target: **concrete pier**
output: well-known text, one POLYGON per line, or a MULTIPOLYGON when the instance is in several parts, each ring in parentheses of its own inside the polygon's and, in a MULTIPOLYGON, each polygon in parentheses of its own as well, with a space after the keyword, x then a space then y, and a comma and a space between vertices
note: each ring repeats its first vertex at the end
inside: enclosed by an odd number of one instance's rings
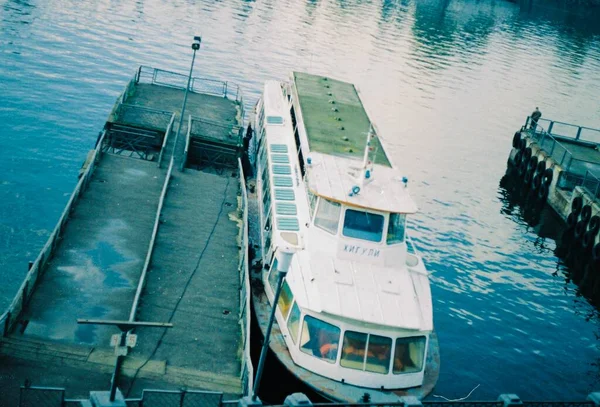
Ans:
POLYGON ((193 80, 179 137, 177 130, 187 79, 184 75, 142 67, 117 101, 94 150, 88 156, 75 191, 48 242, 36 260, 10 308, 0 316, 0 403, 17 400, 19 386, 26 382, 40 385, 65 387, 68 398, 85 396, 90 390, 108 389, 115 362, 115 349, 110 347, 111 336, 120 332, 114 325, 79 325, 76 319, 92 319, 173 323, 173 328, 136 328, 137 344, 129 349, 122 368, 121 392, 130 396, 145 386, 166 389, 186 387, 220 392, 235 398, 247 394, 249 354, 246 341, 249 314, 241 310, 246 294, 242 262, 242 206, 239 164, 242 143, 243 103, 238 89, 227 82, 193 80), (219 149, 219 157, 214 159, 211 152, 219 149))
POLYGON ((529 116, 523 127, 515 133, 508 162, 509 166, 508 172, 516 177, 523 186, 523 196, 527 196, 529 205, 547 204, 564 220, 564 229, 559 244, 560 252, 569 253, 569 259, 575 259, 572 279, 581 287, 585 294, 593 298, 600 298, 600 150, 600 130, 543 119, 534 124, 529 116))

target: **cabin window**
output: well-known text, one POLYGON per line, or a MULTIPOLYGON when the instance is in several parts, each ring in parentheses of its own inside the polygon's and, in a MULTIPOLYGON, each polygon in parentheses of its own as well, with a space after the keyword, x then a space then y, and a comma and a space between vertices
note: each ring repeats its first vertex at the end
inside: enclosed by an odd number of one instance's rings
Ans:
POLYGON ((426 336, 418 336, 420 337, 397 338, 394 352, 393 369, 393 374, 398 374, 420 372, 423 368, 426 340, 426 336))
POLYGON ((282 286, 280 296, 278 302, 278 307, 284 319, 287 319, 288 314, 290 310, 293 300, 293 295, 287 281, 284 280, 282 286))
POLYGON ((296 343, 297 339, 300 321, 300 310, 296 302, 294 302, 287 322, 287 326, 291 337, 294 343, 296 343))
POLYGON ((406 215, 397 213, 390 213, 389 221, 386 240, 388 244, 400 243, 404 241, 405 231, 405 227, 406 215))
POLYGON ((337 234, 340 213, 341 211, 341 207, 339 203, 330 201, 324 198, 320 198, 319 201, 317 212, 314 222, 315 226, 316 226, 333 234, 337 234))
POLYGON ((308 354, 331 363, 336 362, 340 336, 340 329, 335 326, 308 315, 305 316, 301 336, 301 351, 308 354))
POLYGON ((350 331, 345 331, 342 353, 340 365, 347 368, 383 374, 387 374, 389 370, 392 342, 391 338, 350 331))
POLYGON ((267 116, 267 124, 273 124, 280 125, 284 123, 283 117, 279 116, 267 116))
POLYGON ((344 236, 377 242, 381 241, 384 221, 384 216, 367 212, 350 209, 347 209, 345 213, 343 232, 344 236))

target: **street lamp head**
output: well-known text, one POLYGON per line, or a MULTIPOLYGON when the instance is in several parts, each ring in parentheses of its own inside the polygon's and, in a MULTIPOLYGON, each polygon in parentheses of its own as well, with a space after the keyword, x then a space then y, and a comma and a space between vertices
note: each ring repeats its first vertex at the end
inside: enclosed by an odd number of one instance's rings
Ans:
POLYGON ((194 41, 192 45, 192 49, 195 51, 199 49, 200 47, 201 41, 201 37, 199 36, 194 36, 194 41))

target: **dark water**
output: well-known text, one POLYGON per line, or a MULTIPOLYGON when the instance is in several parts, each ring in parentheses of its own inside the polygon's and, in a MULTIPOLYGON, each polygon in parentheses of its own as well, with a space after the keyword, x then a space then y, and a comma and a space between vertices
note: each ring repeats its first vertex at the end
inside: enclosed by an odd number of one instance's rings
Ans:
POLYGON ((496 1, 444 0, 261 0, 257 1, 141 0, 134 2, 111 0, 0 0, 0 309, 9 303, 25 275, 28 261, 34 259, 56 222, 76 181, 77 172, 120 91, 140 63, 186 73, 192 55, 189 47, 193 35, 203 34, 203 45, 196 62, 195 75, 230 79, 243 86, 248 104, 255 102, 264 79, 284 79, 292 69, 330 75, 357 83, 396 163, 405 170, 422 212, 413 218, 414 237, 434 275, 432 279, 435 324, 441 344, 442 372, 435 394, 451 398, 463 397, 479 384, 470 399, 495 398, 500 392, 514 392, 527 399, 582 399, 592 390, 600 390, 600 324, 596 310, 566 278, 563 265, 554 255, 555 235, 528 223, 501 186, 512 135, 535 105, 540 107, 545 117, 600 128, 600 14, 496 1))

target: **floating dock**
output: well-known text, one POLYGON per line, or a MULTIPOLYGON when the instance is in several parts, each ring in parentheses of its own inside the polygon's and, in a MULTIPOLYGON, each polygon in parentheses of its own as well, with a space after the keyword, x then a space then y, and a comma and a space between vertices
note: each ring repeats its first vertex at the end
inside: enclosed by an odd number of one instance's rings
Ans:
POLYGON ((35 261, 9 309, 0 316, 0 393, 9 388, 18 389, 25 379, 35 384, 66 387, 67 396, 85 396, 91 388, 108 388, 107 376, 115 369, 115 350, 111 348, 111 338, 120 332, 115 325, 78 324, 78 319, 172 323, 172 328, 136 328, 137 344, 128 347, 121 372, 125 376, 118 387, 134 394, 136 381, 166 389, 187 386, 237 397, 247 394, 252 382, 252 368, 249 356, 249 286, 246 255, 246 202, 240 163, 243 129, 243 103, 239 89, 230 83, 193 77, 190 83, 182 126, 178 129, 188 76, 142 66, 119 98, 81 172, 79 181, 53 233, 35 261), (70 378, 63 375, 43 375, 51 370, 70 371, 70 378))
POLYGON ((535 122, 529 116, 520 130, 515 133, 508 162, 508 175, 515 177, 522 186, 522 191, 528 205, 539 205, 547 202, 565 222, 563 237, 559 243, 567 249, 577 261, 578 268, 576 282, 594 296, 600 294, 600 241, 598 233, 600 229, 600 130, 546 119, 541 119, 535 122))

